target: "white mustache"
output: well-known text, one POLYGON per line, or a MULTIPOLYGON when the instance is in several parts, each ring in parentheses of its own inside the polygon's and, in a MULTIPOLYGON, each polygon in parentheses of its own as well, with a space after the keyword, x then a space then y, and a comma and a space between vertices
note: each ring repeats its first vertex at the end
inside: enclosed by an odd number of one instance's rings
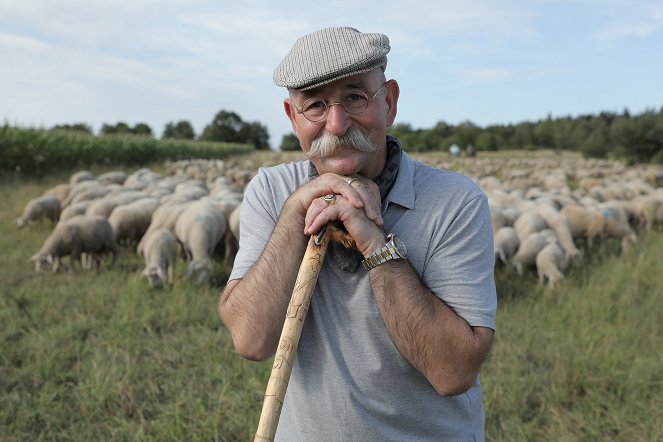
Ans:
POLYGON ((339 137, 332 134, 326 131, 320 136, 313 140, 311 148, 307 154, 309 158, 317 157, 322 159, 333 155, 339 148, 344 147, 353 149, 362 152, 374 152, 377 148, 363 132, 356 128, 351 128, 346 133, 339 137))

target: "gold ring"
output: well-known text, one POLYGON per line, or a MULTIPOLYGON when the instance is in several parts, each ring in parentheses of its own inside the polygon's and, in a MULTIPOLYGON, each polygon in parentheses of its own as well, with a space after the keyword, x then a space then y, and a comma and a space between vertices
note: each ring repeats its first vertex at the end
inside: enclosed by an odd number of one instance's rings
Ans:
POLYGON ((328 194, 323 197, 324 202, 328 204, 329 205, 334 205, 335 203, 336 195, 334 194, 328 194))
POLYGON ((351 187, 352 183, 358 180, 358 178, 354 177, 347 181, 347 182, 351 187))

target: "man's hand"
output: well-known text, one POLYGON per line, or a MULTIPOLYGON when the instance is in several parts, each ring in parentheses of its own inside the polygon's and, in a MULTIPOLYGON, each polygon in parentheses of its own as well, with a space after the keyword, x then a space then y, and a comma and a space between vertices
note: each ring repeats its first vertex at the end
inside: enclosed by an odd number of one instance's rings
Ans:
POLYGON ((384 245, 385 235, 380 227, 383 223, 381 215, 381 201, 378 187, 373 181, 361 176, 351 178, 330 174, 326 174, 320 177, 335 180, 338 176, 346 182, 335 188, 339 191, 320 195, 313 199, 309 205, 305 217, 304 233, 310 235, 317 233, 323 226, 332 221, 338 221, 342 223, 355 242, 358 250, 366 256, 384 245), (325 199, 325 195, 334 195, 333 199, 325 199))

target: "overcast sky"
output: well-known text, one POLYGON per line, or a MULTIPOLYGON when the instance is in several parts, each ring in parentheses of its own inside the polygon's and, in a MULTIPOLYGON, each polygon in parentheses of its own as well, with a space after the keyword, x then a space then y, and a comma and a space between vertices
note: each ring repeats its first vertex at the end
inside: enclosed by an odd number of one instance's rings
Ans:
POLYGON ((11 125, 49 128, 56 124, 88 123, 97 133, 103 123, 148 123, 159 138, 167 121, 189 120, 198 135, 220 109, 237 112, 244 121, 266 124, 272 146, 278 146, 283 135, 292 131, 281 104, 286 92, 272 83, 272 71, 299 36, 327 26, 351 26, 365 32, 380 32, 389 35, 391 47, 386 77, 398 79, 401 89, 397 123, 409 123, 416 128, 429 128, 441 120, 454 124, 469 120, 482 126, 540 120, 546 117, 629 111, 634 114, 663 106, 663 0, 485 0, 343 1, 310 2, 290 1, 122 0, 0 0, 0 118, 11 125))

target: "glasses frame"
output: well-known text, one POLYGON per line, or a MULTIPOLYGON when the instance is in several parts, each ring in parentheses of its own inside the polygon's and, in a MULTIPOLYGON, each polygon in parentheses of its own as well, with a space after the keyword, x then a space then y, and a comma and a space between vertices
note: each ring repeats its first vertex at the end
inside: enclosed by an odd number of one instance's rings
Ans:
POLYGON ((293 104, 298 114, 302 115, 309 121, 314 123, 318 123, 324 121, 328 114, 330 108, 335 105, 340 105, 343 110, 350 115, 360 115, 368 109, 368 107, 372 101, 376 98, 378 94, 382 89, 389 81, 385 81, 375 92, 370 98, 365 92, 361 90, 357 90, 357 92, 361 92, 364 96, 367 101, 366 106, 363 110, 357 113, 349 112, 341 101, 333 102, 328 103, 327 101, 319 98, 313 97, 305 100, 304 104, 310 101, 320 101, 325 104, 325 109, 323 115, 318 119, 312 119, 307 116, 305 112, 304 107, 300 108, 295 104, 293 104))

